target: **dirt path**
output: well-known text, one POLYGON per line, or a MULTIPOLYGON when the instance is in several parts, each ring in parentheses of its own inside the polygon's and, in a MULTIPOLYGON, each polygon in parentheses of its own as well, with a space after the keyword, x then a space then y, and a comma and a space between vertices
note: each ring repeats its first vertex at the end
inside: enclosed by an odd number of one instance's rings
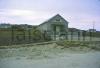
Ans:
POLYGON ((40 59, 31 59, 33 60, 29 59, 22 58, 22 59, 9 58, 1 59, 0 62, 0 68, 100 68, 100 52, 96 52, 98 51, 94 52, 82 53, 78 54, 80 53, 76 54, 75 52, 75 54, 65 53, 59 55, 58 57, 54 58, 50 58, 48 59, 49 58, 44 59, 46 58, 40 59))

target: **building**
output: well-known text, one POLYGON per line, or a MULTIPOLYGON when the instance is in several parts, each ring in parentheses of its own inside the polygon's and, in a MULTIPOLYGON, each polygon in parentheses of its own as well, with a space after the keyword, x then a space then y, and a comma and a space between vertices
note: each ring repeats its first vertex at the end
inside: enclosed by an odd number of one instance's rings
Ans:
POLYGON ((80 29, 74 28, 68 28, 68 31, 71 32, 76 32, 80 31, 80 29))
POLYGON ((51 39, 55 40, 60 39, 66 39, 67 38, 68 26, 68 21, 66 21, 63 17, 58 14, 54 16, 48 20, 39 25, 38 28, 41 32, 47 32, 47 33, 51 38, 51 39))
POLYGON ((1 23, 0 26, 0 28, 11 28, 11 24, 3 23, 1 23))
POLYGON ((89 29, 88 32, 96 32, 96 29, 89 29))

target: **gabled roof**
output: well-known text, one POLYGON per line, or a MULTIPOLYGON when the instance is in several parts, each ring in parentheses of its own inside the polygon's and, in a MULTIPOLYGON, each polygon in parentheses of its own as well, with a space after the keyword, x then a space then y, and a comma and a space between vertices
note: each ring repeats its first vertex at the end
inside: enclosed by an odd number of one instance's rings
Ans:
POLYGON ((42 25, 48 22, 57 17, 59 17, 64 20, 64 21, 68 23, 69 22, 65 20, 61 15, 57 14, 54 16, 42 23, 39 25, 42 25))

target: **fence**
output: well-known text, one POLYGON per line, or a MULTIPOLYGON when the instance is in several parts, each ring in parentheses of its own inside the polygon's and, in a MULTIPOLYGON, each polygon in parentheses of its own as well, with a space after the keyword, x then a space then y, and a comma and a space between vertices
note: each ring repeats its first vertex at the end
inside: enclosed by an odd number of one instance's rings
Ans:
MULTIPOLYGON (((35 38, 35 35, 34 37, 33 33, 31 29, 27 30, 20 30, 14 29, 11 29, 7 30, 0 30, 0 45, 8 45, 17 44, 21 44, 26 43, 24 44, 28 43, 41 42, 46 41, 45 36, 45 32, 43 36, 44 38, 41 39, 41 37, 35 38)), ((68 32, 67 36, 67 40, 72 41, 99 41, 100 39, 99 37, 100 33, 100 32, 98 33, 94 32, 80 31, 75 32, 71 31, 72 32, 68 32)))
POLYGON ((44 40, 39 39, 39 37, 35 37, 33 34, 33 31, 31 30, 22 30, 12 29, 14 30, 8 29, 10 30, 6 29, 8 30, 0 30, 0 45, 8 45, 17 44, 30 43, 38 42, 42 42, 44 40), (37 40, 38 40, 38 41, 37 42, 37 40))
POLYGON ((99 32, 98 34, 95 32, 90 32, 84 31, 80 31, 74 32, 72 31, 68 33, 68 39, 66 40, 75 41, 99 41, 100 39, 99 33, 100 34, 99 32))

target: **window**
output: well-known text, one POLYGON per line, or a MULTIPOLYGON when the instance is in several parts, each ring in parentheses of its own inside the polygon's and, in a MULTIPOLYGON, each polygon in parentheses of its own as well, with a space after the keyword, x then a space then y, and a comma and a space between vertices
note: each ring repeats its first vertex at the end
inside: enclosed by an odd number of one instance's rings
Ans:
POLYGON ((60 21, 60 19, 56 19, 56 21, 60 21))

